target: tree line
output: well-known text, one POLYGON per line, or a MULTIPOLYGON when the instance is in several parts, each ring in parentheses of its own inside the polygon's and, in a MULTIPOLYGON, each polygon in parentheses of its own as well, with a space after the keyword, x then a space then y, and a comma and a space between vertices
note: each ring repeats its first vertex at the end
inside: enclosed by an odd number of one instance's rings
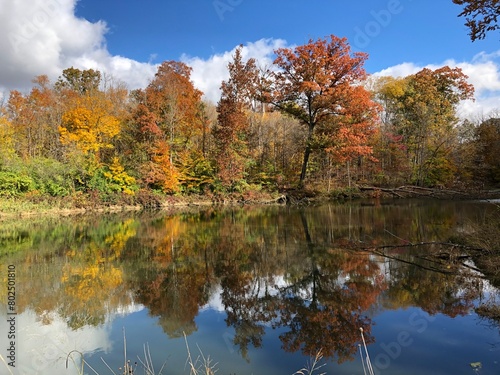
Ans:
POLYGON ((352 188, 358 185, 391 186, 407 184, 430 187, 479 187, 500 183, 500 119, 494 116, 476 121, 462 121, 456 110, 461 101, 473 99, 474 89, 460 68, 425 69, 406 77, 369 77, 364 68, 367 54, 351 51, 348 40, 331 35, 297 47, 276 49, 274 64, 266 70, 254 59, 244 60, 242 46, 237 48, 228 66, 229 78, 221 83, 221 98, 216 105, 203 100, 203 94, 191 81, 191 68, 182 62, 168 61, 161 64, 146 88, 130 91, 122 84, 96 70, 65 69, 55 83, 42 75, 33 80, 34 86, 28 94, 13 90, 0 109, 0 196, 72 196, 89 193, 107 201, 147 194, 220 194, 268 189, 273 191, 297 187, 307 187, 322 191, 352 188))

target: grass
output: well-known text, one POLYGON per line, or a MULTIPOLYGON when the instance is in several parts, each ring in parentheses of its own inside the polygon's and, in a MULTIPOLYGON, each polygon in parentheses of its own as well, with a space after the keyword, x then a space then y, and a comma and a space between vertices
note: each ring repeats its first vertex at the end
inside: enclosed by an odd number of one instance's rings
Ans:
MULTIPOLYGON (((312 358, 310 362, 303 368, 295 372, 293 375, 312 375, 320 369, 326 365, 327 364, 320 364, 321 361, 323 357, 322 352, 320 349, 316 354, 314 358, 312 358)), ((317 375, 324 375, 327 373, 323 372, 319 374, 317 375)))
MULTIPOLYGON (((128 358, 127 351, 127 342, 125 330, 123 328, 124 360, 123 366, 119 367, 117 373, 101 356, 101 359, 112 375, 131 375, 138 374, 138 370, 142 370, 141 374, 150 375, 162 375, 166 365, 165 361, 158 372, 155 370, 150 351, 149 344, 144 344, 143 349, 143 357, 137 356, 137 361, 132 361, 128 358)), ((187 358, 186 363, 189 367, 190 375, 214 375, 217 371, 217 364, 209 356, 205 356, 199 347, 200 354, 194 360, 185 334, 184 335, 187 351, 187 358)), ((84 375, 85 371, 85 365, 89 369, 96 375, 102 375, 92 367, 84 358, 83 354, 76 350, 69 352, 66 358, 66 368, 69 368, 70 361, 77 370, 79 375, 84 375), (79 356, 79 360, 74 358, 75 353, 79 356)), ((5 362, 0 356, 1 359, 5 362)))

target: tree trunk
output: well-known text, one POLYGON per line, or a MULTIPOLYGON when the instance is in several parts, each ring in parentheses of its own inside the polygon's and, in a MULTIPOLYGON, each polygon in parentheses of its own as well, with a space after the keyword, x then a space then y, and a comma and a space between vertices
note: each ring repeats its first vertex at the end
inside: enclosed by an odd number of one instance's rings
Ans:
POLYGON ((304 157, 301 172, 299 185, 302 187, 306 176, 307 167, 310 155, 312 150, 311 146, 314 127, 315 126, 309 125, 309 129, 308 136, 306 143, 306 147, 304 153, 304 157))

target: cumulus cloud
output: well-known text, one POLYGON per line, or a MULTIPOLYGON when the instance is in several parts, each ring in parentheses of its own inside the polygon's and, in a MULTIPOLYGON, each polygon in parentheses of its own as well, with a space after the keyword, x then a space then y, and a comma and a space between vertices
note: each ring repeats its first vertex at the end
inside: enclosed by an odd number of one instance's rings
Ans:
MULTIPOLYGON (((24 0, 3 2, 0 12, 0 72, 0 99, 10 90, 15 89, 23 91, 32 88, 32 81, 36 76, 44 74, 53 80, 60 76, 63 70, 71 66, 81 69, 95 69, 126 83, 130 89, 145 88, 156 72, 158 65, 150 62, 139 62, 126 57, 110 55, 106 45, 106 34, 108 30, 105 21, 91 22, 75 15, 76 0, 24 0)), ((220 95, 219 88, 222 81, 228 77, 227 65, 232 59, 236 47, 230 51, 213 55, 206 59, 184 55, 180 59, 193 68, 192 79, 196 87, 203 91, 207 100, 217 102, 220 95)), ((285 41, 278 39, 263 39, 246 44, 243 49, 243 58, 247 59, 252 57, 258 60, 261 66, 271 66, 273 50, 286 45, 285 41)))
MULTIPOLYGON (((184 55, 181 58, 182 61, 193 68, 191 77, 195 86, 203 92, 206 100, 216 103, 219 99, 220 95, 220 86, 222 81, 228 79, 229 74, 227 68, 228 63, 232 61, 237 45, 232 50, 221 54, 216 54, 206 59, 184 55)), ((255 58, 260 68, 266 69, 271 66, 275 49, 285 47, 287 43, 281 39, 262 39, 255 42, 248 43, 242 47, 242 57, 245 61, 251 58, 255 58)))
POLYGON ((107 73, 129 84, 131 88, 143 87, 154 74, 157 66, 147 63, 142 63, 120 56, 111 56, 107 50, 105 37, 107 29, 105 21, 91 22, 75 16, 75 8, 77 0, 25 0, 21 1, 4 1, 0 8, 0 67, 0 91, 18 89, 22 90, 31 87, 31 80, 39 75, 46 74, 52 79, 57 78, 63 70, 71 66, 82 69, 95 68, 107 73))
POLYGON ((431 64, 424 66, 409 62, 402 63, 377 72, 373 76, 385 76, 402 77, 417 73, 424 68, 437 69, 443 66, 458 67, 468 76, 468 82, 474 86, 475 90, 475 101, 465 101, 461 103, 458 109, 459 115, 463 118, 468 118, 472 119, 480 117, 487 116, 491 113, 496 113, 500 108, 500 50, 492 54, 481 53, 473 57, 472 61, 458 62, 452 59, 444 61, 442 64, 431 64))
MULTIPOLYGON (((75 15, 75 7, 78 0, 17 0, 1 2, 0 10, 0 102, 3 94, 12 89, 26 90, 32 87, 32 79, 39 75, 46 74, 54 81, 64 69, 73 66, 80 69, 96 69, 127 84, 130 89, 146 87, 159 66, 150 62, 141 62, 122 56, 110 55, 106 45, 106 34, 108 30, 105 21, 91 22, 75 15)), ((467 74, 476 91, 476 101, 463 103, 459 109, 462 117, 470 117, 487 114, 499 108, 500 98, 500 50, 491 54, 484 53, 478 54, 470 61, 458 62, 454 60, 445 61, 441 64, 423 66, 410 62, 399 64, 380 71, 373 75, 406 76, 417 72, 425 67, 435 69, 443 65, 458 66, 467 74)), ((235 52, 236 45, 232 50, 205 58, 183 55, 179 59, 193 68, 192 79, 196 87, 203 91, 207 100, 216 103, 220 96, 219 88, 222 81, 228 78, 227 66, 235 52)), ((243 59, 255 58, 262 68, 270 68, 276 48, 286 47, 287 43, 281 39, 262 39, 257 41, 247 43, 243 48, 243 59)))

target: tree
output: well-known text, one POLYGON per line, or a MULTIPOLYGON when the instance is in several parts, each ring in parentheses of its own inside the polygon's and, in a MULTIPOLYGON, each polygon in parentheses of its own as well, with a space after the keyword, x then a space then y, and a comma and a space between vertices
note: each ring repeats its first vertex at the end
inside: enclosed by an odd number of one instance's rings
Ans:
POLYGON ((389 130, 394 134, 402 138, 400 142, 404 145, 410 175, 406 178, 418 185, 430 185, 445 184, 451 180, 454 167, 450 162, 449 156, 456 142, 456 127, 458 120, 456 109, 460 101, 473 98, 474 87, 467 82, 467 77, 460 68, 451 68, 446 66, 435 70, 424 69, 413 75, 397 80, 388 80, 379 90, 379 96, 385 104, 386 120, 390 123, 389 130))
POLYGON ((221 98, 217 105, 218 121, 213 131, 216 143, 217 165, 218 170, 217 175, 225 187, 231 187, 236 182, 244 177, 246 150, 246 139, 248 127, 248 118, 245 111, 250 106, 250 102, 255 94, 255 89, 258 75, 255 60, 250 58, 246 63, 243 62, 241 52, 242 48, 240 45, 236 50, 232 63, 228 63, 228 68, 230 77, 227 81, 223 81, 221 87, 221 98))
POLYGON ((29 94, 24 95, 18 91, 11 91, 7 107, 7 114, 11 122, 14 129, 15 146, 17 154, 25 160, 36 157, 59 157, 61 149, 59 140, 58 127, 60 122, 61 112, 59 102, 56 94, 51 86, 48 77, 43 75, 35 78, 32 82, 36 84, 32 89, 29 94))
POLYGON ((453 0, 454 3, 458 5, 464 5, 464 9, 459 15, 459 17, 466 17, 466 21, 465 25, 470 29, 469 35, 472 41, 481 40, 485 38, 487 32, 498 30, 500 27, 497 22, 500 15, 500 2, 497 0, 453 0))
POLYGON ((82 70, 73 67, 63 70, 62 76, 58 80, 55 85, 56 88, 60 90, 71 90, 81 95, 86 94, 99 90, 99 86, 101 82, 101 73, 98 71, 92 69, 82 70))
MULTIPOLYGON (((300 178, 300 184, 304 182, 306 175, 309 159, 314 147, 316 129, 321 128, 323 133, 328 134, 328 141, 333 141, 344 133, 343 142, 350 138, 349 142, 361 142, 361 144, 350 143, 352 147, 363 146, 364 138, 346 137, 348 133, 355 133, 359 135, 374 121, 376 114, 374 110, 375 107, 359 83, 367 77, 363 65, 368 56, 364 53, 351 53, 347 40, 332 35, 327 39, 310 40, 308 44, 293 48, 281 48, 275 51, 277 56, 274 63, 280 70, 274 74, 274 81, 270 100, 281 111, 299 120, 308 130, 300 178)), ((343 147, 340 143, 330 143, 326 145, 341 155, 343 147)), ((358 149, 364 153, 371 151, 368 149, 358 149)))
POLYGON ((488 182, 499 183, 500 181, 500 163, 498 155, 500 154, 500 118, 495 118, 493 117, 482 122, 476 130, 476 145, 477 155, 475 159, 479 165, 479 171, 488 182))
POLYGON ((15 155, 14 142, 14 130, 12 125, 4 115, 3 112, 3 108, 0 108, 0 168, 11 159, 15 155))
POLYGON ((191 68, 183 63, 174 61, 166 61, 160 65, 154 78, 145 90, 139 90, 133 93, 136 104, 132 114, 130 133, 134 136, 129 142, 136 152, 135 158, 140 160, 138 168, 141 168, 143 181, 150 186, 159 187, 166 192, 174 192, 179 190, 179 182, 182 177, 178 167, 181 159, 180 155, 186 153, 196 153, 202 149, 206 127, 206 122, 202 114, 203 108, 201 101, 202 92, 196 89, 190 79, 191 68), (138 141, 141 147, 134 147, 138 141))
POLYGON ((120 133, 120 120, 111 114, 112 107, 112 103, 102 95, 86 95, 76 99, 73 103, 70 109, 65 112, 62 118, 62 124, 59 128, 62 143, 67 145, 72 144, 85 155, 92 153, 99 160, 99 151, 107 148, 109 149, 114 147, 111 140, 120 133))

